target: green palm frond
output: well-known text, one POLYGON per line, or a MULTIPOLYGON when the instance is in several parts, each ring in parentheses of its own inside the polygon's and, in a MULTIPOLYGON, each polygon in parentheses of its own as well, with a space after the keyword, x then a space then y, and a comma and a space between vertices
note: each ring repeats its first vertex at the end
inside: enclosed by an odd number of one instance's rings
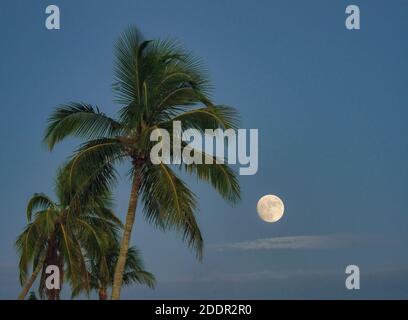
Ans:
POLYGON ((201 58, 196 57, 192 52, 186 50, 177 40, 167 39, 154 41, 151 47, 151 56, 156 57, 156 58, 153 62, 154 64, 149 69, 160 70, 160 79, 158 76, 160 83, 155 83, 160 90, 174 88, 182 83, 188 83, 191 87, 204 96, 210 97, 213 88, 210 83, 207 71, 201 58))
MULTIPOLYGON (((46 244, 46 239, 42 233, 40 232, 35 223, 29 223, 18 237, 15 243, 16 248, 19 255, 19 270, 20 274, 19 276, 21 285, 25 282, 27 278, 28 267, 31 262, 43 251, 46 244)), ((35 269, 35 266, 32 267, 35 269)))
POLYGON ((182 180, 175 175, 171 168, 163 164, 155 166, 150 166, 143 174, 142 195, 142 199, 145 215, 148 221, 153 223, 158 227, 164 229, 175 229, 183 234, 183 239, 187 244, 195 249, 198 258, 202 258, 203 241, 194 213, 197 207, 195 195, 190 191, 182 180))
POLYGON ((117 181, 117 174, 114 165, 120 161, 122 157, 120 146, 116 141, 109 139, 98 139, 83 145, 74 155, 67 165, 67 169, 69 173, 67 181, 71 189, 75 190, 69 204, 73 211, 96 201, 104 200, 104 196, 108 195, 110 191, 117 181))
POLYGON ((155 288, 156 281, 154 275, 151 273, 146 271, 144 265, 140 252, 135 247, 131 247, 128 251, 123 280, 124 284, 127 285, 134 283, 144 284, 151 288, 155 288))
POLYGON ((94 209, 94 211, 95 215, 100 219, 107 222, 107 223, 111 223, 119 227, 119 228, 123 228, 123 223, 109 207, 98 207, 94 209))
POLYGON ((118 103, 125 105, 129 105, 133 102, 140 103, 141 101, 140 62, 143 51, 148 45, 143 36, 138 29, 134 27, 130 27, 124 32, 117 42, 115 55, 116 59, 114 71, 115 79, 114 91, 118 103))
POLYGON ((185 146, 186 148, 190 148, 191 152, 198 153, 203 160, 202 164, 187 164, 183 163, 180 167, 184 168, 187 173, 197 176, 201 180, 207 182, 227 201, 232 205, 236 204, 240 199, 240 186, 236 174, 228 165, 217 162, 217 158, 199 150, 185 146), (207 158, 211 159, 212 164, 206 164, 204 160, 207 158))
POLYGON ((31 222, 33 211, 36 210, 46 210, 50 208, 54 208, 57 206, 56 205, 49 197, 44 194, 40 193, 35 193, 29 201, 27 207, 27 220, 31 222))
POLYGON ((135 271, 125 271, 123 277, 123 281, 124 285, 129 285, 133 283, 145 284, 146 285, 150 288, 154 288, 156 283, 154 275, 152 273, 142 270, 137 270, 135 271))
POLYGON ((37 230, 41 230, 41 234, 43 234, 47 237, 49 237, 54 233, 56 225, 61 216, 60 211, 56 209, 51 208, 41 211, 37 211, 34 217, 33 223, 34 223, 37 229, 37 230))
MULTIPOLYGON (((235 109, 227 106, 215 106, 211 107, 207 107, 194 109, 183 112, 179 114, 172 118, 169 122, 171 123, 174 121, 181 121, 184 130, 192 128, 205 132, 206 129, 237 129, 239 122, 239 118, 237 113, 235 109)), ((160 123, 159 127, 162 125, 160 123)))
POLYGON ((69 136, 76 136, 88 139, 92 139, 100 137, 111 137, 121 132, 121 125, 117 122, 99 111, 99 109, 84 103, 70 103, 59 107, 56 110, 48 120, 48 126, 46 130, 44 141, 48 146, 51 149, 60 141, 69 136))
POLYGON ((118 239, 117 241, 118 234, 120 230, 120 226, 116 224, 100 218, 91 216, 83 216, 85 217, 78 218, 74 220, 76 225, 75 227, 77 231, 78 236, 77 236, 81 243, 86 243, 88 253, 93 254, 112 247, 112 246, 117 245, 118 239))
POLYGON ((29 295, 28 300, 38 300, 34 291, 31 291, 29 295))
POLYGON ((80 284, 86 289, 86 292, 90 292, 88 273, 87 273, 85 257, 82 248, 75 235, 70 228, 62 224, 60 225, 61 231, 61 240, 62 244, 60 249, 66 261, 66 274, 72 283, 73 286, 76 286, 80 284))

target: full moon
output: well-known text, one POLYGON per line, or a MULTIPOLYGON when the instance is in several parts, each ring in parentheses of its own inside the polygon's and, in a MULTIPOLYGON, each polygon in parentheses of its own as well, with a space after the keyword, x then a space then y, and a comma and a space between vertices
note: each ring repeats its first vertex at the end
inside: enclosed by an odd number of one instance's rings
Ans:
POLYGON ((265 195, 258 201, 257 206, 257 211, 261 219, 266 222, 271 223, 276 222, 282 218, 284 211, 284 205, 282 200, 278 197, 274 195, 265 195))

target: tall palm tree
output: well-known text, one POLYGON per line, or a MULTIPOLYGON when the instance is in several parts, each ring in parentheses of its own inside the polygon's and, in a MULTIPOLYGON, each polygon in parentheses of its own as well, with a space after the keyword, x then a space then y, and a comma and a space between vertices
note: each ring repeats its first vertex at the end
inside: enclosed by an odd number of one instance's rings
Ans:
MULTIPOLYGON (((108 288, 112 288, 113 282, 114 271, 119 255, 119 242, 95 256, 90 256, 87 262, 87 266, 89 274, 90 284, 91 289, 97 291, 100 300, 106 300, 108 297, 108 288)), ((135 283, 144 284, 151 288, 155 286, 155 276, 145 270, 141 255, 139 251, 134 247, 132 247, 128 250, 123 279, 123 284, 128 285, 135 283)), ((74 289, 72 295, 74 297, 85 290, 87 288, 79 287, 74 289)))
MULTIPOLYGON (((195 218, 195 213, 197 206, 196 197, 174 171, 175 167, 210 183, 223 198, 232 204, 236 203, 240 197, 240 188, 234 172, 226 164, 215 162, 215 158, 191 147, 191 152, 214 159, 215 164, 189 164, 183 163, 172 167, 163 163, 156 165, 152 163, 149 156, 154 143, 149 140, 152 131, 159 128, 171 132, 174 121, 181 121, 182 130, 193 128, 204 132, 205 129, 228 129, 237 127, 237 114, 233 108, 214 104, 210 100, 211 86, 199 61, 173 41, 167 40, 150 41, 145 39, 135 27, 131 27, 123 33, 116 45, 115 83, 113 87, 117 102, 122 106, 117 120, 107 116, 96 107, 83 103, 72 103, 58 107, 50 117, 44 140, 51 150, 58 142, 69 136, 78 136, 87 140, 73 156, 73 170, 85 172, 98 177, 97 186, 101 188, 111 184, 115 177, 114 167, 118 162, 128 161, 131 165, 130 175, 131 181, 131 189, 123 236, 120 247, 120 252, 115 272, 112 294, 112 299, 119 299, 127 255, 138 202, 140 197, 147 220, 162 229, 174 229, 182 234, 185 241, 195 249, 198 259, 202 256, 203 240, 195 218)), ((172 153, 171 158, 177 162, 178 155, 172 153)))
POLYGON ((55 191, 58 199, 57 203, 44 194, 35 194, 30 200, 27 207, 27 216, 28 224, 18 238, 16 244, 20 257, 19 267, 20 271, 20 281, 24 288, 17 299, 24 299, 37 277, 41 273, 39 292, 42 298, 45 292, 49 300, 58 299, 65 274, 73 286, 81 286, 90 289, 88 275, 86 271, 85 252, 100 251, 109 246, 121 224, 110 209, 110 197, 106 191, 99 190, 99 194, 90 188, 93 179, 67 179, 68 167, 58 172, 55 191), (54 289, 50 290, 45 287, 46 269, 50 265, 58 266, 60 273, 60 289, 54 289), (26 278, 29 264, 32 264, 33 270, 31 276, 26 278), (83 197, 88 194, 88 201, 83 197), (78 197, 80 192, 82 197, 78 197))

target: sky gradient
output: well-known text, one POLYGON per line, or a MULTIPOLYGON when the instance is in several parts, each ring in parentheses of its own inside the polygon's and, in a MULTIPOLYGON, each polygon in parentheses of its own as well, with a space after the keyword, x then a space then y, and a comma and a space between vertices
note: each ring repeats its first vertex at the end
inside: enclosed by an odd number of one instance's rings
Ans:
MULTIPOLYGON (((199 198, 200 210, 198 219, 205 239, 204 260, 200 264, 176 234, 159 232, 145 222, 139 207, 132 242, 142 251, 147 269, 156 275, 158 282, 156 290, 138 286, 124 289, 122 298, 261 299, 290 298, 408 298, 408 167, 408 37, 408 2, 404 0, 379 1, 272 0, 248 1, 95 1, 19 1, 3 0, 0 5, 1 58, 0 67, 0 96, 2 116, 0 166, 2 182, 0 191, 0 299, 14 299, 19 291, 17 259, 13 243, 25 224, 25 210, 28 199, 35 191, 53 195, 53 183, 56 170, 79 143, 74 138, 60 145, 51 154, 41 142, 48 116, 56 105, 72 101, 84 101, 98 106, 109 115, 114 115, 120 106, 114 104, 111 87, 113 80, 113 46, 120 33, 130 24, 136 24, 148 38, 174 37, 204 60, 214 85, 214 101, 237 107, 242 119, 241 127, 259 129, 259 166, 257 175, 241 177, 242 201, 232 209, 208 186, 188 180, 199 198), (263 223, 256 214, 256 202, 264 194, 277 194, 285 203, 286 211, 282 220, 275 224, 263 223), (361 31, 350 31, 345 28, 345 7, 350 4, 359 4, 361 12, 361 31), (361 290, 348 292, 345 287, 345 267, 351 264, 359 265, 361 273, 361 290), (61 11, 61 30, 51 31, 45 28, 45 7, 50 4, 57 4, 61 11)), ((124 175, 116 190, 115 212, 123 219, 130 188, 124 175)))

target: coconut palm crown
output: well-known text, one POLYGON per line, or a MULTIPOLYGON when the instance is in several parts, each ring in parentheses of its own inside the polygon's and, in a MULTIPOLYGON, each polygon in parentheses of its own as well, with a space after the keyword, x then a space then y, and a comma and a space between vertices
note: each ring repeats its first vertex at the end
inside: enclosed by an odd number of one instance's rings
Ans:
MULTIPOLYGON (((146 40, 135 27, 130 27, 122 35, 116 44, 114 73, 115 79, 113 87, 116 103, 121 105, 116 120, 101 112, 98 108, 86 103, 71 103, 58 107, 50 117, 44 140, 51 149, 58 143, 69 136, 76 136, 87 140, 74 154, 71 160, 73 171, 87 172, 95 182, 95 189, 111 187, 116 178, 116 165, 125 162, 130 164, 131 189, 123 236, 113 282, 112 299, 119 299, 127 255, 138 202, 141 202, 146 220, 162 230, 173 229, 182 234, 184 241, 195 250, 198 258, 202 257, 203 239, 196 220, 197 198, 175 171, 180 170, 193 175, 210 184, 228 203, 235 204, 240 198, 240 188, 235 174, 229 166, 223 163, 205 164, 187 164, 183 163, 173 166, 162 163, 155 165, 150 160, 150 152, 153 144, 150 140, 151 132, 156 129, 165 129, 172 133, 173 121, 181 121, 182 130, 193 128, 202 132, 206 129, 236 129, 238 124, 237 112, 231 107, 211 103, 211 86, 201 62, 174 41, 168 40, 146 40)), ((193 148, 191 151, 206 157, 213 157, 193 148)), ((176 156, 171 152, 170 156, 175 160, 176 156)))
POLYGON ((20 258, 19 264, 20 280, 23 288, 18 298, 23 300, 39 275, 40 275, 39 292, 42 299, 46 293, 48 299, 53 300, 59 299, 63 280, 68 279, 73 287, 81 286, 89 293, 91 284, 86 269, 86 258, 85 253, 92 254, 100 254, 114 241, 117 233, 122 225, 110 209, 111 201, 110 195, 101 189, 101 193, 96 193, 94 189, 90 188, 93 184, 92 179, 78 179, 70 177, 69 182, 67 176, 69 169, 66 167, 59 170, 57 175, 55 191, 58 201, 53 200, 45 194, 39 193, 34 194, 27 204, 27 225, 16 241, 16 245, 20 258), (51 265, 58 266, 60 289, 49 289, 45 287, 46 268, 51 265), (31 264, 33 271, 28 278, 28 268, 31 264))
MULTIPOLYGON (((120 249, 118 241, 100 253, 102 254, 97 253, 96 255, 92 254, 87 255, 87 265, 89 276, 91 289, 97 292, 100 300, 106 300, 108 297, 108 289, 112 287, 113 283, 113 277, 120 249)), ((128 286, 136 283, 146 285, 151 288, 154 288, 156 281, 153 274, 145 270, 144 264, 140 252, 134 246, 128 249, 123 280, 123 284, 128 286)), ((72 292, 72 297, 75 297, 81 293, 86 292, 86 288, 82 287, 76 287, 72 292)))

